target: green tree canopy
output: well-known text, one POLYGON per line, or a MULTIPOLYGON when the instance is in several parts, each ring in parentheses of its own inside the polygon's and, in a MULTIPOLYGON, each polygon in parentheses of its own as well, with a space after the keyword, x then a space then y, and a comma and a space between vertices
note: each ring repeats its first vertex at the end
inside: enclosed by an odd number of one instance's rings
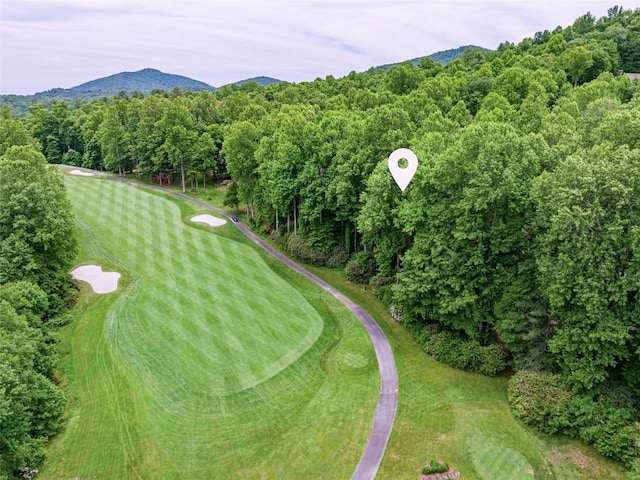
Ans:
POLYGON ((68 272, 74 261, 77 249, 75 226, 70 205, 65 195, 60 174, 54 169, 48 167, 44 156, 29 146, 11 146, 0 159, 0 284, 11 281, 26 280, 41 286, 50 296, 52 302, 60 307, 70 280, 68 272))

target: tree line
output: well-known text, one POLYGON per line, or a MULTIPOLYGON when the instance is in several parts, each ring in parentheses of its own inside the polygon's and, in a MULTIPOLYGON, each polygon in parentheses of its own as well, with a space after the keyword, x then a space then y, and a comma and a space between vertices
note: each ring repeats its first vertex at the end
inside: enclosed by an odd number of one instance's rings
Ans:
POLYGON ((46 441, 61 428, 66 398, 58 385, 58 353, 55 329, 69 320, 68 309, 75 302, 75 292, 69 272, 77 251, 74 219, 57 169, 48 165, 37 143, 21 123, 10 119, 5 109, 0 120, 0 478, 32 478, 44 456, 46 441))
POLYGON ((494 375, 513 368, 509 397, 515 414, 540 430, 572 434, 631 467, 639 456, 640 380, 638 235, 640 226, 640 87, 621 72, 640 72, 640 11, 614 7, 600 20, 587 13, 568 27, 539 32, 517 44, 503 43, 494 52, 469 49, 445 67, 425 58, 415 67, 411 63, 297 84, 282 83, 264 88, 249 84, 203 93, 175 92, 98 100, 73 109, 63 103, 33 107, 24 124, 39 142, 48 160, 123 173, 131 172, 196 190, 222 178, 232 178, 225 203, 245 209, 249 223, 305 262, 345 269, 350 279, 367 284, 398 316, 428 353, 451 365, 494 375), (421 165, 405 193, 396 188, 385 164, 389 153, 403 146, 416 152, 421 165))

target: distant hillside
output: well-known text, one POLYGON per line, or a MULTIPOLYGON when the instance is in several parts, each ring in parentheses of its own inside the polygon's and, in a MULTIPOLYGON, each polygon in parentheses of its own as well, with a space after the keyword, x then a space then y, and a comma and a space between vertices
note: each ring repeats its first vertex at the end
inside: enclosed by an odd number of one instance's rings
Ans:
MULTIPOLYGON (((454 60, 463 54, 466 49, 475 49, 480 50, 485 52, 490 50, 485 48, 473 45, 466 45, 468 46, 463 46, 453 49, 437 52, 428 56, 428 57, 437 62, 445 65, 454 60)), ((423 57, 419 58, 413 59, 410 61, 415 65, 417 65, 423 57)))
POLYGON ((69 89, 73 92, 89 93, 98 92, 104 96, 112 96, 117 94, 122 91, 129 93, 137 91, 144 93, 148 93, 154 90, 170 90, 177 88, 186 91, 213 91, 217 89, 203 82, 179 75, 168 74, 155 69, 147 68, 142 70, 134 72, 124 72, 90 81, 69 89))
MULTIPOLYGON (((467 45, 452 49, 441 51, 425 56, 416 58, 409 60, 413 65, 418 65, 423 58, 429 58, 438 63, 445 65, 462 55, 465 50, 469 48, 485 51, 490 51, 487 49, 482 47, 471 45, 467 45)), ((385 70, 405 62, 404 61, 391 64, 382 65, 376 68, 385 70)))
POLYGON ((233 85, 241 85, 246 83, 253 82, 265 87, 272 84, 280 83, 282 81, 271 77, 263 76, 254 77, 236 82, 233 83, 233 85))
MULTIPOLYGON (((73 105, 98 98, 115 96, 123 92, 129 94, 136 92, 147 94, 155 90, 171 91, 175 88, 185 91, 197 92, 202 91, 214 91, 219 89, 206 83, 182 76, 173 74, 168 74, 155 69, 148 68, 135 72, 124 72, 93 80, 68 89, 56 88, 31 95, 0 95, 0 106, 7 104, 15 117, 26 116, 29 106, 40 103, 46 106, 55 101, 63 101, 73 105)), ((250 82, 255 82, 261 86, 266 86, 282 81, 271 77, 259 76, 236 82, 230 85, 240 85, 250 82)))
MULTIPOLYGON (((29 106, 40 103, 46 106, 55 101, 64 101, 72 105, 102 97, 113 97, 123 92, 130 94, 137 91, 147 94, 154 90, 160 90, 169 91, 175 88, 185 91, 214 91, 218 89, 206 83, 182 76, 173 74, 168 74, 152 68, 146 68, 136 72, 124 72, 93 80, 68 89, 56 88, 31 95, 0 95, 0 106, 7 104, 15 117, 26 116, 29 106)), ((427 56, 429 58, 444 65, 459 57, 469 47, 489 51, 485 48, 469 45, 453 49, 437 52, 427 56)), ((258 76, 232 83, 231 85, 242 85, 253 81, 264 87, 281 82, 281 80, 265 76, 258 76)), ((400 62, 380 66, 375 68, 385 70, 395 65, 399 65, 404 62, 400 62)), ((420 57, 409 60, 412 64, 417 65, 424 57, 420 57)))

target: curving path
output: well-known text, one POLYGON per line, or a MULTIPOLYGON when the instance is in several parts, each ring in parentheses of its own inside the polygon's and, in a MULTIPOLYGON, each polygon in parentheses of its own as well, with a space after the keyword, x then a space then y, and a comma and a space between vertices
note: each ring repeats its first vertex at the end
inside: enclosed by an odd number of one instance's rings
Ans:
POLYGON ((379 325, 363 308, 356 304, 336 289, 298 264, 277 251, 257 236, 246 226, 240 222, 233 222, 233 215, 199 200, 182 193, 171 191, 161 187, 123 178, 97 171, 91 171, 97 174, 135 185, 164 192, 197 204, 202 207, 215 212, 226 217, 233 223, 249 238, 260 247, 334 296, 352 311, 365 327, 372 341, 378 362, 381 381, 379 400, 375 411, 371 433, 367 444, 351 480, 374 480, 385 452, 392 429, 397 409, 398 397, 398 375, 392 351, 387 339, 379 325))

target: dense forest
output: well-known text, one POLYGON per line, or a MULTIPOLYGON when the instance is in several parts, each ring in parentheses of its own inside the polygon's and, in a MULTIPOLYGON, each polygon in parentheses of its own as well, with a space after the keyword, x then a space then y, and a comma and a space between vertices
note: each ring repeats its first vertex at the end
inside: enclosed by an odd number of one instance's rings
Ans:
POLYGON ((490 375, 513 369, 508 396, 515 415, 541 431, 574 435, 631 468, 631 478, 640 478, 640 144, 640 85, 623 72, 640 72, 640 11, 614 7, 600 20, 587 13, 568 27, 539 32, 517 44, 503 43, 494 51, 469 49, 445 67, 425 57, 417 66, 410 63, 296 84, 284 82, 263 88, 255 84, 228 86, 214 92, 181 92, 128 95, 95 101, 73 108, 64 103, 33 107, 22 123, 39 143, 48 161, 138 175, 162 184, 179 183, 184 191, 206 189, 211 182, 231 178, 224 203, 246 212, 246 221, 303 262, 345 269, 348 277, 367 286, 388 305, 394 316, 410 330, 426 352, 451 365, 490 375), (413 149, 421 165, 405 193, 396 188, 385 164, 390 153, 401 146, 413 149))
MULTIPOLYGON (((100 98, 121 95, 131 95, 150 94, 154 92, 170 91, 174 89, 193 92, 208 91, 214 91, 218 89, 205 83, 183 76, 164 73, 154 69, 147 68, 136 72, 124 72, 90 81, 68 89, 56 88, 31 95, 18 95, 12 94, 0 95, 0 106, 7 105, 10 109, 13 117, 23 117, 28 114, 29 107, 38 104, 48 107, 57 102, 65 102, 76 107, 87 101, 93 101, 100 98)), ((270 77, 260 76, 237 81, 230 85, 241 85, 247 83, 254 82, 263 87, 281 81, 270 77)), ((446 54, 453 55, 455 51, 437 53, 438 58, 447 58, 446 54)))
POLYGON ((57 169, 48 165, 38 145, 21 123, 8 118, 6 109, 0 121, 0 478, 32 478, 44 456, 45 443, 61 426, 65 401, 57 379, 58 356, 55 329, 69 320, 68 309, 75 301, 75 292, 69 272, 76 255, 75 222, 57 169))

